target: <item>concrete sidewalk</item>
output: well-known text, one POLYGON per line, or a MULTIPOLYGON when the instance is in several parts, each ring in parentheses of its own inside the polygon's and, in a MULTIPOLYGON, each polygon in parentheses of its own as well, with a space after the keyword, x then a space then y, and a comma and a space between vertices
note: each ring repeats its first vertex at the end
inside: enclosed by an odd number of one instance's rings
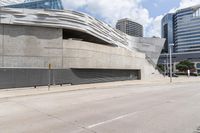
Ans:
MULTIPOLYGON (((49 90, 47 86, 43 86, 35 88, 31 87, 24 88, 20 88, 4 89, 0 90, 0 99, 6 98, 19 97, 24 96, 39 95, 51 93, 57 93, 70 91, 74 91, 88 89, 96 89, 114 87, 132 85, 136 85, 153 84, 151 85, 160 84, 170 84, 169 79, 168 77, 164 77, 166 78, 155 80, 150 80, 142 81, 138 80, 128 81, 120 81, 116 82, 100 83, 88 84, 76 85, 70 86, 72 85, 55 86, 51 86, 51 87, 49 90)), ((172 84, 189 82, 187 83, 196 82, 200 82, 200 77, 190 77, 190 78, 183 76, 184 77, 173 78, 173 82, 172 84)))

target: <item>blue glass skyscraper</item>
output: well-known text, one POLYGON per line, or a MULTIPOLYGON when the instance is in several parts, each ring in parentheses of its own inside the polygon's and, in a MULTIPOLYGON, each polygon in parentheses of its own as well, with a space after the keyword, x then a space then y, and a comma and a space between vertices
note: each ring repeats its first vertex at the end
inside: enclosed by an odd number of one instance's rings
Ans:
POLYGON ((175 28, 174 26, 175 35, 175 39, 174 41, 176 45, 175 46, 176 52, 192 52, 199 51, 200 53, 200 8, 198 7, 193 7, 185 9, 184 9, 177 11, 175 15, 174 16, 175 28))
POLYGON ((166 40, 163 50, 163 53, 168 53, 169 49, 169 45, 167 44, 174 43, 174 38, 173 23, 174 25, 173 20, 173 14, 167 14, 162 20, 162 27, 161 25, 162 33, 162 37, 167 39, 166 40))
POLYGON ((200 5, 196 5, 198 6, 195 6, 179 10, 174 13, 165 15, 162 20, 161 26, 162 32, 162 38, 166 38, 166 42, 159 60, 159 64, 168 64, 165 66, 168 66, 169 48, 169 44, 174 43, 174 47, 172 56, 172 60, 174 65, 174 71, 176 71, 175 69, 175 65, 181 61, 186 60, 190 61, 194 63, 197 71, 196 72, 200 74, 200 5))
POLYGON ((64 9, 62 4, 61 0, 27 0, 22 3, 17 4, 13 4, 5 6, 5 7, 16 8, 22 8, 37 9, 51 9, 62 10, 64 9))
POLYGON ((167 14, 162 20, 162 37, 165 38, 166 38, 166 44, 164 49, 167 49, 169 44, 172 43, 176 44, 175 45, 174 49, 175 53, 183 53, 200 52, 200 5, 192 7, 191 7, 179 10, 176 13, 172 14, 167 14))

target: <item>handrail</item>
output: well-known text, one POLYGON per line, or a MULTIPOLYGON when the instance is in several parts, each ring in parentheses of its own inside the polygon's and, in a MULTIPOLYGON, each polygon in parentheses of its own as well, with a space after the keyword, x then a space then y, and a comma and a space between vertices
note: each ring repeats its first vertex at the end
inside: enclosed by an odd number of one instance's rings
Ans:
POLYGON ((146 55, 146 57, 145 57, 148 62, 153 65, 154 68, 159 71, 159 73, 164 75, 164 71, 160 69, 157 65, 157 64, 154 63, 151 58, 146 55))

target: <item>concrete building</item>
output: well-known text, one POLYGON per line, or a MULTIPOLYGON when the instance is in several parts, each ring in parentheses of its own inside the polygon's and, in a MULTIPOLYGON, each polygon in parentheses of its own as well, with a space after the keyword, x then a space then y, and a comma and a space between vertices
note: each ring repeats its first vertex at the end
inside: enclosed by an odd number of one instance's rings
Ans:
MULTIPOLYGON (((200 5, 196 5, 198 6, 195 6, 183 9, 177 11, 173 14, 167 14, 162 20, 162 37, 167 39, 163 49, 163 53, 159 61, 159 64, 163 64, 167 62, 167 55, 170 43, 174 43, 173 52, 173 60, 174 64, 176 64, 181 61, 184 60, 188 60, 193 62, 196 64, 200 63, 200 35, 199 37, 200 31, 200 23, 199 25, 200 17, 200 5)), ((199 73, 197 66, 196 65, 197 71, 195 72, 199 73)), ((174 71, 176 71, 175 68, 174 71)))
POLYGON ((1 8, 0 11, 0 88, 19 87, 47 85, 50 79, 51 84, 75 84, 90 83, 114 81, 124 80, 145 79, 162 77, 159 72, 155 68, 155 64, 157 63, 160 52, 164 43, 165 39, 151 38, 143 38, 131 37, 92 17, 86 14, 74 11, 66 10, 25 9, 15 8, 1 8), (49 71, 49 64, 51 68, 49 71))
POLYGON ((131 36, 139 37, 143 37, 143 26, 138 23, 135 22, 127 18, 119 20, 118 21, 116 25, 116 29, 117 29, 131 36))
POLYGON ((166 43, 168 44, 173 43, 175 44, 175 53, 181 53, 196 52, 200 52, 200 35, 199 37, 200 31, 200 27, 199 23, 200 17, 200 5, 196 6, 195 6, 179 10, 176 13, 172 14, 168 14, 162 18, 162 37, 167 39, 166 43))
MULTIPOLYGON (((196 69, 195 73, 198 74, 200 74, 200 52, 196 52, 192 53, 174 53, 172 54, 173 66, 173 71, 174 73, 178 73, 179 72, 176 68, 176 65, 181 61, 188 60, 194 63, 196 65, 194 65, 196 69)), ((170 70, 169 69, 169 54, 165 53, 167 54, 161 54, 160 58, 159 59, 158 63, 161 64, 165 65, 166 69, 170 70)))

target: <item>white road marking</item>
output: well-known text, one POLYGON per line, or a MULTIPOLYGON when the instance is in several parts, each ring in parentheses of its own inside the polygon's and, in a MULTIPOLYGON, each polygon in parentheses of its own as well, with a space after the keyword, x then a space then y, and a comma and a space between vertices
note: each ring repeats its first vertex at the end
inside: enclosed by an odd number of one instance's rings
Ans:
POLYGON ((139 112, 134 112, 132 113, 131 113, 119 116, 115 118, 101 122, 88 126, 87 128, 90 129, 104 124, 111 123, 111 122, 119 120, 136 114, 139 112))

